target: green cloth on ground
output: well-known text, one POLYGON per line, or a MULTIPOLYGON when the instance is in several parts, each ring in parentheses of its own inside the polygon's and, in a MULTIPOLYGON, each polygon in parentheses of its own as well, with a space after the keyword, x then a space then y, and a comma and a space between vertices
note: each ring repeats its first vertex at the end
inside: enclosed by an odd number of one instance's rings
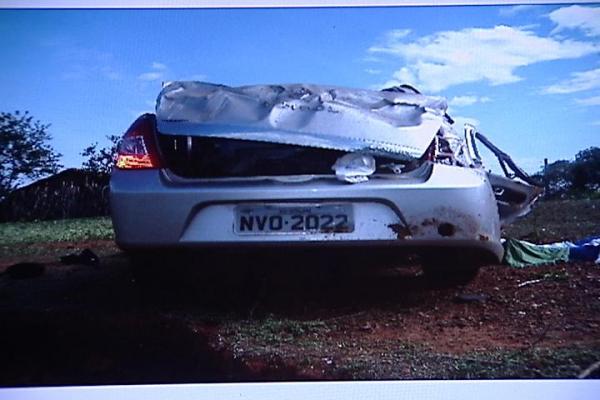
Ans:
POLYGON ((557 262, 569 260, 569 248, 565 247, 561 248, 538 245, 529 242, 512 239, 508 239, 503 243, 505 252, 503 262, 512 267, 519 268, 547 264, 553 264, 557 262))

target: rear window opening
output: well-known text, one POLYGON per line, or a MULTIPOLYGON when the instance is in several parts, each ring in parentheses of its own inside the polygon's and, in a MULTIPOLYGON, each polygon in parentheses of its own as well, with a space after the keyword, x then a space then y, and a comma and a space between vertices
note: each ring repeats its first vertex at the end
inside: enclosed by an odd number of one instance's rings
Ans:
MULTIPOLYGON (((338 158, 348 153, 343 151, 302 146, 245 140, 204 137, 159 134, 158 139, 163 159, 166 165, 174 174, 186 178, 210 178, 272 176, 307 175, 335 175, 332 167, 338 158)), ((391 174, 413 170, 422 163, 418 161, 407 162, 385 157, 376 156, 376 173, 391 174)))

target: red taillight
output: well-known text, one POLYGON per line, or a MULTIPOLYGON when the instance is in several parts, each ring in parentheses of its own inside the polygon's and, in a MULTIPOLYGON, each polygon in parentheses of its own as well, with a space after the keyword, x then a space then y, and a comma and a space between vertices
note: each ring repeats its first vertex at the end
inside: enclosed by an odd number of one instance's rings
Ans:
POLYGON ((158 168, 153 163, 151 159, 148 155, 125 155, 119 154, 117 157, 116 164, 117 168, 122 169, 135 169, 154 168, 158 168))
POLYGON ((127 131, 119 145, 116 161, 116 167, 120 169, 147 169, 160 168, 160 163, 155 135, 155 116, 151 114, 144 114, 135 121, 127 131))

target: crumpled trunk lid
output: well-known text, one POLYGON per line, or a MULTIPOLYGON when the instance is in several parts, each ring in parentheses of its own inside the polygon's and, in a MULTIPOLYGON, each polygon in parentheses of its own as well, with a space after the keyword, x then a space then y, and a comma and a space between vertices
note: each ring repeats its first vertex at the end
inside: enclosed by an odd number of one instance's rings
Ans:
POLYGON ((349 89, 331 86, 295 84, 231 87, 200 82, 172 82, 165 86, 158 97, 156 111, 158 131, 164 135, 172 135, 244 140, 302 146, 348 152, 364 151, 406 161, 417 159, 424 154, 442 125, 447 105, 445 99, 410 93, 388 92, 359 89, 349 89))

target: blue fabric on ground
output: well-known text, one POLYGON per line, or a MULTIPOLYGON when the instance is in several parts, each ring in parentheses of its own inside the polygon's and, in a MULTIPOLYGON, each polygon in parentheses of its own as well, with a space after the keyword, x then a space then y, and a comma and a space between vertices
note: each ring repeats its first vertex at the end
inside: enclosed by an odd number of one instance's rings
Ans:
POLYGON ((574 244, 580 246, 587 245, 596 246, 600 246, 600 236, 591 236, 574 242, 574 244))
POLYGON ((592 261, 600 264, 600 236, 592 236, 580 240, 573 243, 575 245, 569 249, 569 260, 580 261, 592 261))

